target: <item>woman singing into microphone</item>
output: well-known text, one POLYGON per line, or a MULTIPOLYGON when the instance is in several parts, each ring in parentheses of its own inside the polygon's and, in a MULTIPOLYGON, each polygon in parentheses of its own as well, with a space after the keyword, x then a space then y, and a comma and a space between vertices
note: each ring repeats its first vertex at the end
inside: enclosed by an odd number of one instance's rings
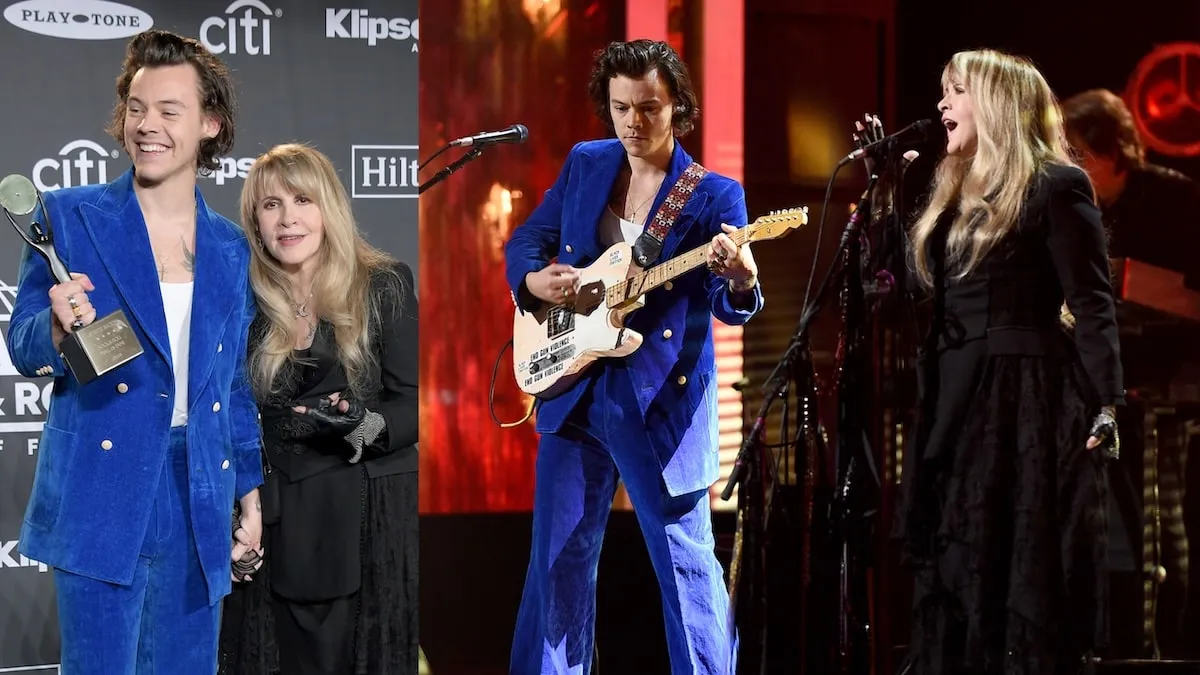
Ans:
POLYGON ((929 200, 911 230, 913 276, 932 293, 932 324, 919 358, 920 414, 916 444, 905 454, 899 528, 906 558, 917 573, 908 672, 916 674, 1053 674, 1078 672, 1104 640, 1105 607, 1104 560, 1106 554, 1105 463, 1119 448, 1113 406, 1123 404, 1122 372, 1104 232, 1087 175, 1069 159, 1057 100, 1040 73, 1025 59, 984 49, 956 54, 944 70, 939 110, 948 134, 945 157, 938 163, 929 200), (1073 339, 1059 324, 1063 299, 1076 319, 1073 339))

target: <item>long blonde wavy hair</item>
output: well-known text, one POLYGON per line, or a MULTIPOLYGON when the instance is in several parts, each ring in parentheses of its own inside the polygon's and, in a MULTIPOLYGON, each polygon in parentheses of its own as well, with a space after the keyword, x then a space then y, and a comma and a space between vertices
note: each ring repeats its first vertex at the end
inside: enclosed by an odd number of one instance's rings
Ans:
POLYGON ((960 278, 969 274, 998 242, 1011 232, 1018 223, 1030 183, 1047 163, 1074 165, 1065 136, 1062 113, 1054 93, 1036 67, 1026 58, 986 49, 956 53, 944 69, 942 77, 943 90, 951 82, 963 85, 973 104, 978 140, 975 155, 968 157, 946 155, 936 167, 930 200, 911 228, 913 272, 926 288, 934 284, 925 246, 944 211, 957 201, 958 208, 948 234, 946 264, 960 278))
POLYGON ((378 357, 371 348, 372 336, 381 322, 381 303, 383 298, 369 292, 372 275, 382 272, 390 275, 389 283, 400 279, 392 270, 393 258, 367 243, 360 235, 345 190, 330 160, 323 153, 303 144, 279 144, 256 159, 246 178, 240 200, 241 222, 252 249, 250 277, 261 314, 267 319, 266 331, 259 344, 249 351, 249 369, 254 389, 261 398, 274 392, 276 377, 284 366, 296 360, 293 350, 298 338, 289 275, 262 245, 256 209, 275 183, 293 194, 305 195, 319 207, 324 224, 317 269, 314 277, 311 302, 321 319, 333 326, 338 358, 347 376, 350 392, 358 398, 369 393, 367 378, 378 357))

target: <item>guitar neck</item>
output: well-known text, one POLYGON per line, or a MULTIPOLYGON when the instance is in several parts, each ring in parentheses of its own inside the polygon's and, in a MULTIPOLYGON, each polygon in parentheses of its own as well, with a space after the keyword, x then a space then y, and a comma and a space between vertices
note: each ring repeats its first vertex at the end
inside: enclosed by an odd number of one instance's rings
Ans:
MULTIPOLYGON (((614 285, 607 290, 607 302, 610 307, 638 297, 653 290, 678 277, 706 264, 709 244, 706 243, 634 275, 614 285)), ((750 236, 750 227, 746 226, 728 234, 736 246, 740 247, 748 241, 750 236)))

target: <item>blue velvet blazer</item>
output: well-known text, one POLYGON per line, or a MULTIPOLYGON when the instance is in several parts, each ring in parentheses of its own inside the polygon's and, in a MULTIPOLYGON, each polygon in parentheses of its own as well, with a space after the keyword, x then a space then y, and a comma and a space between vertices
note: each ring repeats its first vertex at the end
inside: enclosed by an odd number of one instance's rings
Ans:
MULTIPOLYGON (((646 295, 646 305, 631 316, 627 325, 646 336, 642 346, 628 358, 636 406, 645 420, 670 494, 679 495, 709 487, 719 476, 716 366, 712 330, 712 316, 729 325, 743 325, 763 307, 761 288, 757 285, 749 302, 735 303, 727 282, 701 267, 646 295)), ((542 269, 555 256, 559 263, 585 268, 603 253, 599 236, 599 223, 626 155, 619 139, 580 142, 571 150, 557 179, 529 218, 515 230, 506 246, 507 276, 514 298, 523 303, 529 296, 523 287, 526 274, 542 269)), ((665 239, 658 263, 701 245, 721 232, 721 223, 742 227, 748 222, 743 186, 729 178, 710 171, 699 183, 665 239)), ((536 428, 541 433, 557 433, 590 384, 604 369, 597 363, 567 392, 538 404, 536 428)), ((692 160, 677 140, 667 175, 652 205, 655 212, 692 160)))
MULTIPOLYGON (((130 584, 148 524, 167 445, 175 395, 172 358, 153 252, 129 171, 111 183, 61 189, 43 196, 58 253, 69 270, 87 274, 96 288, 89 296, 99 317, 123 308, 145 353, 82 387, 68 371, 52 343, 48 289, 56 282, 42 258, 26 246, 7 340, 15 368, 27 377, 54 376, 53 396, 40 442, 33 489, 20 536, 21 553, 64 571, 119 584, 130 584)), ((240 227, 209 209, 197 188, 196 260, 188 371, 189 418, 187 431, 190 472, 191 522, 212 604, 230 592, 231 505, 263 482, 258 411, 245 371, 247 332, 256 307, 248 276, 250 250, 240 227)))

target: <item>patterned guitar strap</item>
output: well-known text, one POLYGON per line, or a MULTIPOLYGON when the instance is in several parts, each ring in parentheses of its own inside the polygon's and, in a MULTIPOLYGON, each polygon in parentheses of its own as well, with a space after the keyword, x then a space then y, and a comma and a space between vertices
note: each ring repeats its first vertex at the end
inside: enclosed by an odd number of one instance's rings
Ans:
POLYGON ((709 171, 698 163, 693 162, 679 177, 668 195, 644 230, 634 243, 632 250, 635 262, 644 269, 655 263, 661 253, 665 238, 697 186, 709 171))

